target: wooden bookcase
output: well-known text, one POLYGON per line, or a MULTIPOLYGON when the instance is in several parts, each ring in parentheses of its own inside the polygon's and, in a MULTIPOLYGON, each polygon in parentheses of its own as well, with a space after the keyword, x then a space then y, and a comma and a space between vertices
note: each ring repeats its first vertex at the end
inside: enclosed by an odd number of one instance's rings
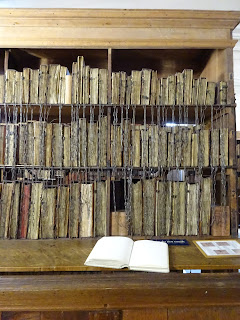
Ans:
MULTIPOLYGON (((44 10, 16 9, 0 9, 0 74, 10 67, 20 71, 24 67, 38 68, 41 63, 57 63, 67 66, 71 71, 71 64, 80 54, 91 67, 107 68, 110 76, 112 71, 130 71, 135 69, 150 68, 158 71, 161 76, 166 76, 189 68, 194 70, 194 77, 205 77, 210 81, 228 81, 228 99, 226 107, 216 106, 215 118, 211 118, 211 107, 205 108, 204 121, 211 129, 211 122, 215 120, 216 128, 223 117, 229 133, 229 164, 226 168, 227 190, 227 204, 230 208, 231 226, 231 236, 236 238, 238 225, 237 196, 237 173, 236 150, 235 107, 233 88, 233 59, 232 50, 235 44, 231 32, 240 21, 240 12, 137 10, 96 10, 48 9, 44 10)), ((137 296, 124 305, 119 295, 124 293, 124 289, 113 285, 115 280, 118 284, 121 273, 109 280, 103 273, 95 275, 97 279, 105 279, 100 285, 103 289, 111 283, 111 293, 99 302, 90 306, 91 302, 84 307, 82 302, 78 308, 75 299, 71 306, 65 305, 74 287, 73 282, 69 288, 69 292, 62 295, 63 308, 53 299, 49 302, 50 306, 44 305, 41 294, 47 288, 39 286, 39 303, 32 306, 19 302, 19 296, 15 296, 16 305, 3 299, 5 307, 1 303, 1 310, 49 311, 58 310, 104 310, 103 314, 94 312, 81 315, 87 319, 145 319, 144 312, 151 315, 150 319, 181 319, 179 311, 184 304, 190 307, 183 312, 190 318, 206 305, 210 305, 209 315, 218 317, 221 307, 229 319, 233 319, 239 310, 239 300, 236 302, 237 282, 240 277, 231 277, 231 287, 228 283, 228 275, 219 278, 214 276, 200 277, 204 287, 209 283, 213 284, 222 281, 228 294, 225 304, 226 308, 222 307, 223 297, 215 290, 210 303, 205 299, 201 302, 201 284, 193 281, 191 289, 199 296, 193 304, 188 302, 188 292, 184 293, 184 298, 178 300, 179 304, 170 303, 169 299, 164 303, 159 302, 167 291, 162 287, 157 289, 158 299, 154 299, 152 303, 141 294, 138 286, 141 281, 148 281, 148 297, 155 296, 154 280, 147 275, 134 281, 134 274, 124 277, 126 285, 134 289, 132 294, 137 296), (112 294, 116 301, 107 305, 112 294), (142 315, 138 308, 144 308, 142 315), (141 299, 147 301, 143 305, 141 299)), ((4 263, 0 263, 0 271, 4 272, 91 271, 82 265, 80 267, 68 262, 71 257, 71 241, 57 243, 58 240, 35 241, 4 240, 5 250, 9 250, 9 256, 4 263), (27 258, 28 246, 34 258, 29 265, 24 262, 27 258), (48 249, 54 246, 56 256, 51 258, 48 249), (45 252, 46 261, 42 264, 40 252, 45 252), (62 249, 64 253, 63 263, 59 260, 62 249), (15 254, 19 256, 15 265, 14 258, 15 254), (32 267, 39 265, 39 269, 32 267)), ((107 212, 108 234, 110 222, 112 170, 109 165, 109 150, 108 153, 108 167, 101 173, 107 182, 108 203, 107 212)), ((94 290, 87 282, 85 287, 76 294, 76 300, 96 298, 94 290)), ((238 269, 240 264, 237 260, 224 264, 213 263, 210 269, 238 269)), ((61 116, 67 123, 71 118, 71 105, 61 107, 61 116)), ((195 268, 208 270, 208 262, 197 255, 195 268)), ((165 279, 170 286, 169 293, 173 300, 181 295, 178 290, 173 289, 173 280, 165 279)), ((81 242, 82 260, 95 240, 88 240, 93 242, 81 242)), ((50 106, 49 115, 50 121, 59 116, 59 106, 50 106)), ((113 106, 109 104, 104 107, 104 112, 108 117, 108 125, 111 126, 113 106)), ((55 275, 50 279, 55 283, 61 278, 63 287, 69 275, 55 275)), ((31 106, 33 119, 39 119, 39 106, 31 106)), ((196 120, 196 112, 194 107, 188 107, 189 119, 196 120)), ((144 110, 141 105, 137 110, 136 117, 140 122, 144 116, 144 110)), ((172 106, 167 106, 165 121, 172 120, 172 106)), ((14 315, 8 312, 2 312, 2 319, 12 319, 14 315)), ((55 319, 60 314, 51 315, 33 315, 32 316, 55 319)), ((151 106, 146 111, 146 122, 151 122, 151 106)), ((25 281, 31 281, 34 287, 37 275, 33 276, 34 280, 27 274, 25 281)), ((49 288, 51 293, 64 290, 61 286, 49 288)), ((176 251, 171 249, 170 257, 174 262, 177 257, 176 251)), ((204 175, 211 176, 211 168, 203 168, 204 175)), ((23 277, 15 278, 16 284, 22 285, 23 277)), ((191 265, 183 263, 180 267, 174 270, 185 269, 191 265)), ((62 314, 63 319, 73 319, 72 316, 62 314)), ((109 82, 108 98, 110 103, 111 87, 109 82)), ((182 282, 181 273, 173 275, 182 282)), ((176 106, 174 109, 178 117, 180 108, 176 106)), ((26 299, 30 299, 30 290, 25 295, 26 299)), ((75 280, 81 282, 81 277, 85 277, 88 273, 75 280)), ((108 135, 108 146, 110 146, 110 135, 108 135)), ((72 248, 73 252, 77 255, 77 249, 72 248)), ((122 106, 115 106, 120 111, 122 106)), ((192 170, 188 167, 190 176, 192 170)), ((121 206, 121 196, 118 205, 121 206)), ((122 180, 121 171, 118 172, 122 180)), ((9 281, 4 276, 4 281, 9 281)), ((15 280, 9 278, 10 282, 15 280)))

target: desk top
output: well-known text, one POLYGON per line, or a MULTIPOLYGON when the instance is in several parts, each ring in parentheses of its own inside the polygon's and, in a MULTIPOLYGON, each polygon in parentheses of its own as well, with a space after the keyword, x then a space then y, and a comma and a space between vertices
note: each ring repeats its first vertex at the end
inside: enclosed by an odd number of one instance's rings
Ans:
MULTIPOLYGON (((84 266, 84 262, 94 246, 96 239, 59 239, 55 240, 0 240, 0 272, 35 272, 70 271, 100 271, 104 269, 100 268, 84 266)), ((189 240, 190 246, 169 246, 170 270, 196 269, 207 270, 240 269, 240 257, 228 258, 206 258, 199 250, 191 240, 189 240)))

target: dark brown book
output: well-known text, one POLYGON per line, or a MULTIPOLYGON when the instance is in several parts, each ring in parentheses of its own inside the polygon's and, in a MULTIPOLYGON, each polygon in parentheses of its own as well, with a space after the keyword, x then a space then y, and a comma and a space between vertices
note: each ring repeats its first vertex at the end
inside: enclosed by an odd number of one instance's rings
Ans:
POLYGON ((6 137, 6 125, 2 123, 0 125, 0 164, 3 165, 4 165, 5 161, 5 153, 6 137))
POLYGON ((18 238, 22 239, 26 239, 27 235, 28 219, 30 202, 31 192, 31 185, 29 184, 24 184, 22 187, 21 197, 20 214, 19 221, 18 238))
POLYGON ((230 236, 230 210, 229 206, 216 206, 212 208, 212 215, 211 234, 213 236, 218 236, 216 237, 225 236, 230 236))

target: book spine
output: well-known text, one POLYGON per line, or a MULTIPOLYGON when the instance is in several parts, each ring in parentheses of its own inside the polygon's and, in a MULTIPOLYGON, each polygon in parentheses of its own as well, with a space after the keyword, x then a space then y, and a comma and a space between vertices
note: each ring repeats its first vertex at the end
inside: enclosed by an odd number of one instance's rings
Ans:
POLYGON ((14 99, 16 104, 21 104, 22 102, 23 83, 22 76, 22 72, 17 72, 16 70, 15 77, 15 87, 14 92, 15 90, 15 95, 14 99))
POLYGON ((173 182, 171 181, 167 181, 166 184, 167 184, 166 189, 167 187, 166 198, 166 216, 165 214, 166 220, 166 235, 169 236, 171 232, 172 224, 172 206, 173 188, 173 182))
POLYGON ((29 103, 30 93, 30 73, 31 69, 29 68, 24 68, 23 71, 23 92, 22 101, 24 104, 28 104, 29 103))
POLYGON ((14 188, 15 183, 4 183, 2 187, 1 202, 1 206, 0 225, 0 238, 3 239, 7 239, 9 235, 9 228, 10 212, 12 207, 14 188))
POLYGON ((175 75, 171 75, 167 77, 168 85, 168 104, 172 106, 173 105, 175 105, 176 93, 176 79, 175 75))
POLYGON ((82 56, 78 56, 77 59, 77 74, 78 92, 77 103, 83 104, 83 78, 84 62, 84 57, 82 56))
POLYGON ((191 166, 192 160, 192 135, 193 131, 192 127, 186 127, 188 128, 184 128, 183 137, 184 135, 183 142, 184 140, 183 147, 183 159, 182 166, 186 166, 187 167, 191 166))
POLYGON ((152 71, 151 80, 151 88, 150 103, 151 105, 155 105, 156 104, 157 92, 157 88, 158 80, 157 71, 152 71))
POLYGON ((60 186, 59 188, 58 186, 57 197, 57 213, 56 215, 57 219, 57 224, 56 222, 57 228, 57 237, 62 238, 66 238, 68 234, 68 229, 69 209, 69 187, 65 186, 60 186))
POLYGON ((181 163, 183 156, 182 150, 183 140, 183 132, 182 127, 178 126, 176 127, 175 128, 175 149, 176 161, 176 165, 178 168, 181 164, 181 163))
POLYGON ((4 165, 5 161, 5 156, 6 140, 6 125, 4 124, 0 124, 0 164, 3 165, 4 165))
POLYGON ((88 139, 87 150, 88 158, 87 156, 88 166, 93 167, 97 166, 98 164, 98 124, 93 122, 89 122, 88 125, 88 139))
POLYGON ((167 183, 162 181, 157 180, 156 183, 156 196, 155 225, 155 235, 157 236, 166 235, 166 205, 167 187, 167 183))
POLYGON ((99 69, 99 103, 103 105, 106 105, 107 103, 108 85, 108 70, 106 69, 99 69))
POLYGON ((99 156, 99 160, 98 162, 100 167, 106 167, 107 165, 107 135, 108 131, 107 124, 107 116, 103 116, 99 118, 98 126, 99 124, 98 132, 99 130, 99 141, 98 146, 99 150, 98 154, 99 156))
POLYGON ((69 220, 69 237, 72 238, 78 238, 79 234, 79 223, 80 203, 80 184, 78 183, 74 183, 70 185, 70 201, 69 220))
POLYGON ((107 183, 103 181, 99 181, 94 183, 94 235, 95 237, 100 236, 105 236, 107 232, 107 222, 106 218, 107 206, 107 183))
POLYGON ((0 102, 2 105, 5 101, 5 75, 3 74, 4 75, 0 75, 0 102))
POLYGON ((132 229, 133 235, 142 235, 142 231, 143 225, 142 226, 143 220, 143 191, 142 182, 141 180, 137 182, 132 184, 132 192, 131 207, 132 225, 132 229))
POLYGON ((130 105, 131 103, 131 99, 132 83, 132 78, 131 76, 127 76, 126 89, 126 105, 130 105))
POLYGON ((193 70, 189 69, 185 69, 184 71, 183 69, 183 73, 184 89, 184 105, 190 105, 192 100, 192 92, 193 74, 193 70))
POLYGON ((152 236, 154 235, 155 227, 154 229, 155 221, 155 179, 144 179, 143 182, 143 234, 146 235, 152 236))
POLYGON ((133 70, 131 73, 131 104, 136 105, 140 105, 141 89, 141 71, 137 71, 133 70))
POLYGON ((29 103, 32 104, 38 104, 38 95, 39 77, 39 70, 32 70, 31 68, 30 73, 30 98, 29 103))
POLYGON ((47 100, 47 91, 48 73, 48 65, 40 65, 39 74, 39 103, 41 104, 45 104, 47 100))
POLYGON ((59 91, 60 73, 60 65, 52 64, 49 65, 48 83, 47 102, 47 103, 52 104, 56 104, 60 101, 58 101, 59 95, 59 91))
POLYGON ((58 97, 58 102, 61 104, 67 103, 65 102, 66 92, 66 80, 67 68, 62 66, 60 66, 59 79, 58 97))
POLYGON ((211 187, 212 189, 211 182, 211 178, 205 178, 201 180, 201 185, 200 204, 200 224, 201 228, 200 230, 202 235, 208 235, 210 234, 210 230, 211 220, 210 222, 211 216, 211 187))
POLYGON ((30 202, 31 192, 31 185, 29 184, 24 184, 22 188, 21 205, 20 209, 19 228, 18 233, 18 237, 22 239, 26 239, 27 235, 28 219, 30 202))
POLYGON ((39 237, 39 228, 40 216, 41 200, 43 187, 43 183, 33 183, 32 186, 31 197, 31 201, 29 211, 28 227, 27 238, 30 239, 38 239, 39 237))
POLYGON ((120 236, 127 236, 128 234, 128 229, 126 216, 126 212, 124 211, 117 211, 111 213, 111 227, 112 225, 111 235, 120 236))
POLYGON ((5 103, 15 103, 15 76, 16 72, 15 70, 7 69, 5 75, 5 103))
POLYGON ((71 97, 72 104, 76 104, 78 101, 78 80, 77 76, 78 74, 77 67, 78 69, 77 65, 77 62, 73 62, 72 67, 72 99, 71 97))
POLYGON ((162 127, 163 128, 159 127, 161 128, 158 127, 158 139, 159 143, 158 153, 159 165, 164 167, 167 166, 167 157, 168 151, 167 153, 168 141, 167 132, 166 128, 162 127))
POLYGON ((156 105, 159 106, 161 102, 161 79, 157 79, 156 88, 156 105))
POLYGON ((141 130, 141 125, 137 125, 137 124, 135 125, 131 125, 131 132, 132 150, 132 166, 135 167, 140 167, 140 159, 141 147, 140 141, 141 134, 140 136, 141 130))
POLYGON ((93 235, 93 184, 81 184, 81 210, 80 217, 81 215, 80 225, 79 236, 82 237, 92 237, 93 235))
POLYGON ((186 206, 187 222, 186 235, 197 235, 198 233, 199 213, 199 185, 197 184, 187 184, 187 201, 186 206))
POLYGON ((71 165, 70 157, 71 153, 70 148, 70 135, 71 129, 69 125, 64 125, 63 136, 64 136, 63 141, 63 166, 66 167, 70 167, 71 165))
POLYGON ((228 86, 227 82, 224 81, 220 81, 219 86, 219 104, 222 105, 226 105, 227 103, 228 86))
POLYGON ((201 105, 205 105, 206 103, 207 86, 207 82, 206 78, 201 78, 199 79, 198 94, 198 104, 201 105))
POLYGON ((196 131, 192 133, 192 149, 191 162, 191 166, 193 167, 197 167, 198 165, 199 149, 198 151, 199 145, 199 136, 198 129, 196 133, 196 131))
POLYGON ((229 206, 216 206, 212 208, 213 212, 212 213, 211 235, 214 236, 218 237, 223 236, 230 236, 230 210, 229 206))
POLYGON ((120 72, 112 72, 112 104, 119 105, 120 101, 120 72))
POLYGON ((192 95, 192 105, 196 105, 198 104, 199 96, 199 79, 193 79, 192 95))
POLYGON ((61 167, 62 165, 63 146, 62 141, 62 124, 60 123, 54 123, 53 125, 53 129, 52 146, 52 165, 57 167, 61 167))
MULTIPOLYGON (((89 66, 85 66, 83 72, 83 103, 85 104, 89 104, 89 96, 90 90, 89 86, 90 82, 90 68, 89 66)), ((99 69, 99 92, 101 92, 100 87, 100 78, 102 75, 102 71, 101 73, 99 69)))
POLYGON ((186 222, 185 215, 185 194, 186 196, 185 189, 185 182, 173 182, 172 206, 172 224, 171 235, 185 235, 185 220, 186 222))
POLYGON ((88 152, 88 148, 87 143, 88 139, 87 134, 87 125, 86 118, 80 118, 79 121, 79 166, 84 167, 86 167, 88 158, 87 156, 88 152))
POLYGON ((123 166, 129 166, 130 164, 130 152, 131 148, 130 139, 131 135, 130 130, 130 119, 125 119, 123 122, 123 134, 122 132, 123 140, 123 166))
POLYGON ((41 218, 40 222, 41 228, 41 238, 44 239, 53 239, 55 235, 54 233, 55 221, 56 198, 56 188, 46 188, 42 190, 41 205, 41 218))
POLYGON ((207 85, 206 101, 206 105, 209 105, 210 106, 215 104, 216 86, 216 83, 214 82, 208 82, 207 85))
POLYGON ((15 183, 14 186, 13 198, 13 202, 10 213, 10 217, 9 232, 9 237, 12 239, 17 239, 18 227, 19 208, 20 202, 20 183, 15 183))
POLYGON ((221 128, 220 131, 220 165, 223 166, 228 166, 229 163, 228 158, 228 128, 221 128))
POLYGON ((179 105, 183 105, 183 74, 179 72, 177 73, 176 74, 176 104, 179 105))
POLYGON ((141 131, 141 166, 144 167, 148 167, 148 149, 149 151, 148 144, 148 138, 149 134, 148 127, 147 125, 141 125, 140 129, 141 131))
POLYGON ((71 104, 72 102, 72 77, 69 73, 68 75, 67 73, 66 78, 65 85, 66 83, 65 92, 65 104, 71 104))
POLYGON ((53 128, 53 124, 51 123, 47 123, 46 126, 46 140, 45 155, 45 159, 46 167, 51 167, 52 165, 52 144, 53 128))
POLYGON ((149 105, 150 101, 150 93, 151 75, 151 70, 147 69, 143 69, 142 72, 142 76, 141 93, 141 104, 144 105, 149 105))
POLYGON ((72 167, 76 167, 78 166, 78 162, 79 146, 78 132, 79 130, 78 123, 79 125, 78 121, 72 121, 71 124, 71 136, 70 141, 71 151, 70 156, 71 154, 71 165, 72 167))
POLYGON ((16 154, 17 136, 17 125, 9 123, 7 123, 6 126, 5 146, 5 165, 14 166, 16 163, 16 154))
POLYGON ((27 164, 29 165, 33 165, 34 161, 34 121, 28 121, 27 126, 27 164))
POLYGON ((119 100, 120 104, 120 105, 124 105, 125 104, 126 88, 126 81, 127 75, 126 77, 126 72, 120 72, 120 102, 119 100))
POLYGON ((161 99, 160 104, 163 105, 167 105, 168 103, 168 83, 167 78, 162 78, 161 81, 161 99))
POLYGON ((158 137, 158 126, 156 125, 149 125, 149 167, 158 167, 158 151, 159 147, 158 142, 159 142, 158 137))
POLYGON ((91 68, 90 71, 90 104, 97 104, 98 102, 98 96, 99 92, 98 87, 98 77, 99 69, 97 68, 91 68))
POLYGON ((214 166, 219 166, 219 129, 212 129, 211 134, 211 165, 214 166))

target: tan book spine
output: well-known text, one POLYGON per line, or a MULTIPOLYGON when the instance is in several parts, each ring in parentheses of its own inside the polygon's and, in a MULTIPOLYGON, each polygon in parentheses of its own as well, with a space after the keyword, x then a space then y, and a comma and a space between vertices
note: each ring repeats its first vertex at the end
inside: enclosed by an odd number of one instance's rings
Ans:
POLYGON ((214 82, 208 82, 207 85, 206 101, 206 105, 209 105, 210 106, 215 104, 216 86, 216 83, 214 82))
POLYGON ((111 235, 114 236, 118 236, 119 234, 119 212, 117 211, 115 212, 111 212, 111 235))
POLYGON ((45 104, 47 100, 47 93, 48 75, 48 65, 40 65, 39 72, 39 103, 41 104, 45 104))
POLYGON ((83 103, 83 78, 84 62, 84 57, 82 56, 78 56, 77 59, 77 74, 78 92, 78 97, 77 102, 81 104, 83 103))
POLYGON ((99 69, 99 103, 103 105, 105 105, 107 104, 108 86, 108 70, 106 69, 99 69))
POLYGON ((16 70, 15 79, 15 103, 18 104, 22 104, 22 97, 23 87, 22 72, 17 72, 16 70))
MULTIPOLYGON (((90 68, 89 66, 85 66, 83 72, 83 104, 89 104, 89 99, 90 89, 89 84, 90 86, 90 68)), ((100 72, 100 70, 104 70, 102 69, 99 70, 99 93, 101 96, 100 82, 102 81, 101 76, 102 76, 102 72, 100 72)), ((99 97, 99 103, 100 101, 100 95, 99 97)))
POLYGON ((173 105, 175 105, 176 99, 176 79, 175 75, 171 75, 167 77, 168 85, 168 104, 172 106, 173 105))
POLYGON ((179 105, 183 105, 183 74, 179 72, 177 73, 176 74, 176 104, 179 105))
POLYGON ((55 235, 54 232, 55 224, 55 220, 56 200, 56 188, 46 188, 42 190, 41 209, 41 219, 40 223, 41 227, 41 238, 44 239, 53 239, 55 235))
POLYGON ((13 201, 10 212, 10 220, 9 231, 9 235, 11 239, 17 239, 18 227, 19 212, 20 202, 20 183, 16 183, 14 184, 13 201))
POLYGON ((78 69, 77 62, 73 62, 72 67, 72 99, 71 97, 72 104, 77 104, 78 102, 78 72, 77 67, 78 69))
POLYGON ((34 183, 32 184, 31 197, 31 202, 29 210, 29 216, 28 225, 27 238, 30 239, 38 239, 39 237, 39 230, 40 214, 41 202, 43 187, 43 183, 34 183))
POLYGON ((46 124, 41 121, 37 121, 33 123, 34 127, 34 165, 44 165, 45 153, 45 128, 46 124))
POLYGON ((0 75, 0 104, 3 104, 5 101, 5 75, 3 74, 4 75, 0 75))
POLYGON ((183 159, 182 166, 190 167, 192 163, 192 135, 193 131, 192 127, 185 127, 183 133, 183 142, 184 140, 183 147, 183 159))
POLYGON ((227 104, 228 90, 228 86, 227 82, 223 81, 220 81, 219 86, 219 104, 221 105, 225 105, 227 104))
POLYGON ((125 119, 123 122, 123 166, 129 166, 130 164, 131 145, 130 141, 131 135, 130 129, 131 131, 130 122, 131 122, 130 119, 125 119))
POLYGON ((127 76, 126 91, 126 105, 130 105, 131 104, 131 100, 132 84, 132 78, 131 76, 127 76))
POLYGON ((167 78, 161 78, 161 99, 160 104, 163 105, 167 105, 168 103, 168 83, 167 78))
POLYGON ((168 154, 167 150, 168 146, 168 141, 167 128, 165 127, 160 127, 162 128, 158 128, 158 132, 159 146, 158 153, 159 165, 163 167, 167 166, 167 162, 168 154))
POLYGON ((161 79, 157 79, 156 90, 156 105, 160 105, 161 99, 161 79))
POLYGON ((121 236, 127 236, 128 234, 128 229, 127 216, 125 211, 120 211, 116 212, 118 213, 118 224, 119 222, 118 229, 118 235, 121 236))
POLYGON ((151 79, 151 75, 152 71, 149 69, 142 69, 142 76, 141 93, 141 104, 144 105, 149 105, 150 101, 150 91, 151 79))
POLYGON ((107 220, 106 216, 107 210, 107 186, 106 182, 102 181, 98 182, 95 182, 94 185, 94 235, 95 237, 100 236, 105 236, 107 232, 107 220))
POLYGON ((62 137, 63 139, 62 127, 63 125, 59 123, 54 123, 53 126, 52 146, 52 165, 57 167, 61 167, 62 165, 63 148, 63 144, 62 137))
POLYGON ((13 183, 4 183, 2 187, 1 200, 1 204, 0 209, 1 207, 0 224, 0 238, 3 239, 7 239, 9 235, 9 228, 10 212, 12 207, 14 188, 15 184, 13 183))
POLYGON ((93 235, 93 184, 81 184, 81 198, 80 227, 79 236, 82 237, 92 237, 93 235))
POLYGON ((87 150, 88 158, 87 156, 88 166, 92 167, 96 167, 98 164, 98 124, 93 122, 89 122, 91 123, 88 123, 88 139, 87 150))
POLYGON ((131 132, 132 150, 132 166, 135 167, 140 167, 140 166, 141 160, 140 162, 141 154, 141 142, 140 144, 141 138, 141 125, 135 124, 137 125, 131 125, 131 132))
POLYGON ((58 186, 57 201, 57 226, 58 232, 57 234, 59 238, 66 238, 68 234, 68 229, 69 209, 69 187, 65 186, 60 186, 59 188, 58 186))
POLYGON ((53 128, 53 124, 51 123, 47 123, 46 126, 46 140, 45 157, 45 161, 46 167, 51 167, 52 165, 52 146, 53 128))
POLYGON ((80 184, 78 183, 72 183, 70 187, 70 201, 69 220, 69 237, 72 238, 78 238, 79 234, 79 229, 80 205, 80 184))
POLYGON ((136 105, 140 105, 141 97, 141 71, 137 71, 133 70, 131 73, 131 104, 136 105))
POLYGON ((155 227, 155 179, 144 179, 143 182, 143 235, 147 235, 152 236, 154 235, 155 227))
POLYGON ((199 143, 199 133, 194 132, 193 134, 192 132, 192 149, 191 162, 191 166, 193 167, 197 167, 198 165, 199 149, 198 151, 199 143))
POLYGON ((199 213, 199 185, 197 184, 187 184, 187 201, 186 206, 187 218, 186 235, 197 235, 198 233, 199 213))
POLYGON ((151 88, 150 103, 151 105, 155 105, 156 104, 157 92, 157 88, 158 80, 157 71, 152 71, 151 84, 151 88))
POLYGON ((200 141, 200 146, 199 165, 200 165, 204 167, 208 167, 209 165, 209 155, 210 149, 209 142, 210 144, 209 136, 210 138, 209 131, 210 130, 206 130, 202 129, 201 128, 199 137, 200 141))
POLYGON ((17 125, 9 123, 7 123, 6 126, 5 153, 5 165, 12 166, 14 166, 16 163, 16 159, 17 135, 17 125))
POLYGON ((39 77, 39 69, 35 70, 31 70, 30 73, 30 101, 28 101, 32 104, 38 104, 38 95, 39 77))
POLYGON ((60 65, 54 64, 50 64, 49 66, 48 85, 47 99, 47 103, 52 104, 58 104, 59 102, 59 92, 60 74, 60 65))
POLYGON ((176 126, 175 129, 175 138, 174 136, 175 144, 175 151, 176 163, 176 167, 177 167, 181 166, 183 155, 183 132, 182 127, 178 126, 176 126))
POLYGON ((118 105, 120 102, 120 72, 112 72, 112 104, 118 105))
POLYGON ((63 142, 63 166, 66 167, 70 167, 71 165, 70 157, 71 153, 70 146, 70 135, 71 129, 69 125, 64 125, 64 129, 63 134, 64 135, 63 142))
POLYGON ((132 227, 133 236, 134 235, 142 235, 143 221, 143 191, 142 182, 141 180, 135 183, 132 183, 132 190, 131 207, 132 227))
POLYGON ((5 75, 5 103, 15 103, 15 76, 16 72, 15 70, 7 69, 5 75))
POLYGON ((221 128, 220 131, 220 165, 223 166, 228 166, 229 163, 228 158, 228 128, 221 128))
POLYGON ((121 136, 121 129, 120 125, 114 125, 111 125, 111 166, 121 167, 122 165, 122 155, 121 136))
POLYGON ((196 105, 198 104, 199 96, 199 79, 193 79, 192 95, 192 105, 196 105))
POLYGON ((159 146, 158 141, 159 143, 158 134, 158 126, 156 125, 149 125, 149 166, 152 167, 158 167, 158 156, 159 146))
POLYGON ((168 154, 167 163, 168 167, 172 167, 176 165, 175 150, 174 140, 175 132, 176 129, 173 127, 169 127, 167 128, 168 132, 168 154))
POLYGON ((87 159, 88 161, 87 152, 88 147, 87 144, 87 125, 86 118, 80 118, 79 121, 79 166, 84 167, 88 166, 87 165, 87 159))
POLYGON ((6 139, 6 124, 1 123, 0 126, 0 164, 3 165, 5 164, 5 155, 6 139))
POLYGON ((211 134, 211 165, 214 166, 219 166, 219 129, 212 129, 211 134))
POLYGON ((208 235, 210 234, 211 216, 211 178, 205 178, 201 180, 201 185, 200 204, 200 224, 201 228, 200 228, 202 236, 203 235, 208 235))
POLYGON ((67 104, 71 104, 72 102, 72 76, 68 74, 66 75, 65 88, 65 96, 64 100, 65 102, 63 103, 67 104))
POLYGON ((90 104, 98 104, 98 97, 99 93, 98 86, 98 77, 99 69, 97 68, 91 68, 90 71, 90 104))
POLYGON ((126 72, 120 72, 120 105, 125 105, 126 89, 126 81, 127 75, 126 77, 126 72))
POLYGON ((107 139, 108 129, 107 116, 103 116, 99 118, 98 126, 99 126, 98 130, 99 134, 99 141, 98 146, 99 150, 98 155, 99 155, 99 159, 98 163, 100 167, 106 167, 107 165, 107 139))
POLYGON ((184 92, 184 105, 190 105, 192 100, 192 92, 193 74, 193 70, 191 69, 187 69, 183 70, 184 92))
POLYGON ((156 180, 156 205, 155 224, 155 235, 158 236, 166 235, 166 207, 167 187, 167 183, 162 181, 160 181, 156 180))
POLYGON ((27 164, 29 165, 33 165, 34 163, 34 121, 28 121, 27 126, 27 160, 27 164))
POLYGON ((201 78, 199 79, 198 96, 198 104, 201 105, 205 105, 206 103, 207 86, 207 82, 206 78, 201 78))
POLYGON ((78 133, 79 129, 78 125, 79 125, 78 121, 72 121, 71 124, 71 133, 70 144, 71 150, 70 154, 71 156, 70 158, 71 162, 71 166, 73 167, 77 167, 78 165, 79 144, 79 138, 78 133))
POLYGON ((30 93, 30 73, 31 69, 29 68, 23 68, 23 92, 22 101, 24 104, 28 104, 29 103, 30 93))
POLYGON ((211 229, 211 235, 216 237, 225 236, 230 236, 230 210, 229 206, 216 206, 211 210, 213 210, 212 215, 213 215, 211 229))
POLYGON ((67 67, 61 66, 60 65, 59 80, 58 97, 58 101, 60 104, 64 104, 65 103, 66 89, 66 81, 67 67))
POLYGON ((148 167, 149 163, 148 160, 149 150, 149 146, 148 142, 149 138, 149 130, 148 125, 141 125, 140 129, 141 131, 141 166, 144 167, 148 167))
POLYGON ((166 235, 169 236, 171 232, 172 224, 172 208, 173 190, 173 182, 169 181, 167 181, 166 184, 167 184, 166 201, 166 227, 166 235))
POLYGON ((185 189, 185 182, 173 182, 172 207, 172 224, 171 235, 185 235, 185 220, 186 222, 185 213, 185 198, 186 194, 185 189))

